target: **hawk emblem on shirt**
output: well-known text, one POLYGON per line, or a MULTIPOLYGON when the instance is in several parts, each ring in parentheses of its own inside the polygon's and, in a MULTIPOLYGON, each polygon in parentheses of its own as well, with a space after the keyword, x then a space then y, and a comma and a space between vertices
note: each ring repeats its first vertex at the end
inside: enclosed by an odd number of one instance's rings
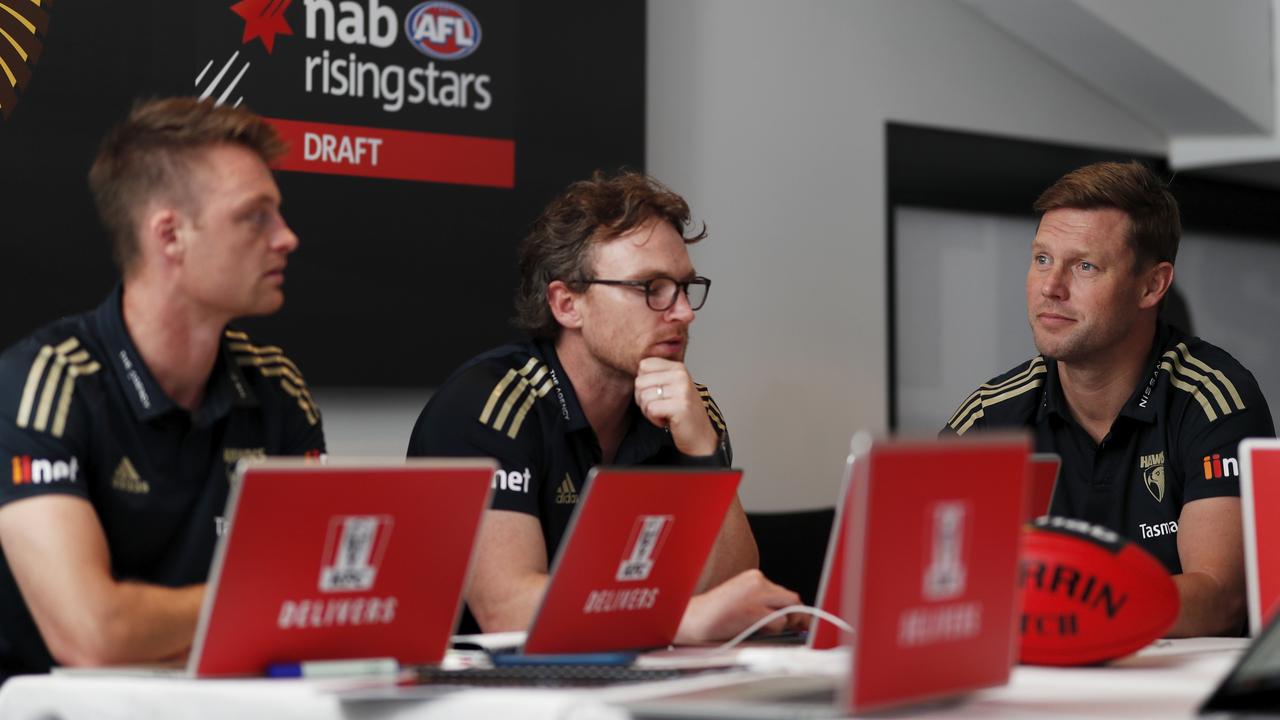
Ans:
POLYGON ((1157 502, 1161 502, 1165 492, 1165 469, 1163 464, 1159 464, 1143 470, 1143 480, 1148 490, 1157 502))

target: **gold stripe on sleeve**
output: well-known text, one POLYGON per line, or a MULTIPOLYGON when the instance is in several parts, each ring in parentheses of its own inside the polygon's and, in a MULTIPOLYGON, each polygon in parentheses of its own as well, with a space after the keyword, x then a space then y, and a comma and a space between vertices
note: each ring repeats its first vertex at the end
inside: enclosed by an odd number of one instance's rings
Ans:
POLYGON ((1214 368, 1211 368, 1192 355, 1184 343, 1179 343, 1176 347, 1187 361, 1189 363, 1215 376, 1226 389, 1236 405, 1236 409, 1241 411, 1245 409, 1244 402, 1232 382, 1220 371, 1214 368))
POLYGON ((525 400, 521 405, 513 419, 507 434, 509 438, 514 439, 518 436, 519 431, 529 411, 532 407, 537 399, 546 396, 555 383, 548 377, 545 382, 535 390, 527 395, 525 400))
POLYGON ((54 351, 51 346, 45 345, 39 351, 30 369, 20 402, 17 419, 17 427, 26 428, 30 422, 30 416, 45 368, 54 351))
POLYGON ((1167 360, 1161 361, 1161 367, 1166 370, 1169 374, 1170 381, 1173 386, 1190 394, 1197 400, 1204 410, 1209 421, 1212 422, 1217 420, 1217 415, 1210 401, 1205 397, 1199 385, 1193 385, 1178 378, 1171 363, 1167 360))
POLYGON ((962 435, 970 429, 976 420, 984 416, 986 408, 1042 387, 1044 383, 1043 379, 1037 379, 1020 387, 1011 389, 999 395, 981 400, 977 409, 961 426, 951 425, 958 435, 962 435))
MULTIPOLYGON (((62 437, 64 433, 74 392, 74 388, 77 377, 97 373, 100 369, 100 365, 96 361, 87 363, 71 365, 68 370, 59 399, 51 430, 51 434, 55 437, 62 437)), ((86 352, 85 357, 89 357, 86 352)))
MULTIPOLYGON (((1204 397, 1200 390, 1208 390, 1213 396, 1222 415, 1230 414, 1232 410, 1226 399, 1210 378, 1184 366, 1176 350, 1170 350, 1162 356, 1161 366, 1169 368, 1171 379, 1175 374, 1196 384, 1198 397, 1204 397)), ((1174 385, 1182 390, 1182 386, 1174 385)))

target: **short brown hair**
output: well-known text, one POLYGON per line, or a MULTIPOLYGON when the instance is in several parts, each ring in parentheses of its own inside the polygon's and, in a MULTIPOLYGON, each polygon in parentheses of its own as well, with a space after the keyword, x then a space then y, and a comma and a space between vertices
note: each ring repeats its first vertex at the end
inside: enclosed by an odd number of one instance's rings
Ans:
POLYGON ((1111 208, 1124 212, 1130 220, 1129 243, 1135 254, 1135 272, 1158 262, 1175 263, 1181 233, 1180 214, 1176 200, 1163 181, 1142 162, 1101 162, 1082 167, 1066 174, 1041 194, 1032 208, 1042 215, 1052 210, 1065 208, 1085 210, 1111 208))
POLYGON ((654 219, 667 222, 690 244, 707 236, 705 223, 697 235, 685 235, 690 219, 690 208, 683 198, 644 173, 623 170, 610 177, 597 170, 589 180, 576 182, 548 205, 519 246, 520 283, 516 298, 516 325, 536 336, 554 338, 559 334, 560 326, 550 311, 547 294, 548 284, 559 279, 572 287, 587 277, 591 248, 596 243, 616 238, 654 219))
POLYGON ((283 155, 287 147, 271 125, 248 109, 217 105, 214 101, 192 98, 167 98, 137 103, 129 116, 105 136, 89 173, 89 183, 100 218, 112 241, 114 259, 122 272, 126 272, 138 255, 138 242, 135 232, 136 214, 149 199, 163 194, 189 207, 193 204, 187 177, 191 157, 201 150, 222 143, 238 144, 256 152, 267 164, 283 155))

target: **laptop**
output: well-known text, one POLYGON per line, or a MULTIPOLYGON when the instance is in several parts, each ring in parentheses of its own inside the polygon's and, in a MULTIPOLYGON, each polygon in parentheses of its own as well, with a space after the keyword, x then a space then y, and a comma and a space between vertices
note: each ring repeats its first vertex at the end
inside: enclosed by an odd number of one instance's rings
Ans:
MULTIPOLYGON (((832 526, 816 597, 818 608, 837 616, 842 616, 844 611, 843 595, 846 548, 845 536, 847 519, 850 515, 850 487, 856 459, 855 448, 851 445, 836 504, 832 526)), ((815 617, 810 624, 805 645, 812 649, 830 649, 838 647, 846 641, 845 633, 828 621, 815 617)), ((854 435, 853 446, 862 443, 862 436, 854 435)))
POLYGON ((440 663, 458 618, 473 545, 497 465, 491 460, 419 459, 380 464, 329 459, 323 463, 294 459, 275 459, 239 465, 228 501, 225 530, 217 545, 186 674, 199 677, 261 675, 272 664, 340 658, 392 657, 404 665, 440 663))
MULTIPOLYGON (((726 676, 722 687, 709 687, 711 680, 695 691, 631 702, 626 707, 637 717, 748 718, 785 717, 826 717, 880 710, 958 696, 969 691, 1007 683, 1016 655, 1018 546, 1026 507, 1029 442, 1024 435, 988 434, 977 438, 871 442, 869 435, 855 435, 833 535, 841 523, 847 524, 840 583, 832 570, 825 587, 843 586, 843 616, 856 631, 845 639, 851 658, 847 677, 775 677, 740 680, 726 676)), ((824 645, 820 625, 812 646, 824 645)), ((828 559, 838 557, 838 544, 828 551, 828 559)), ((826 591, 819 596, 825 604, 833 596, 826 591)))
MULTIPOLYGON (((841 570, 844 566, 845 544, 843 540, 845 520, 851 513, 849 488, 853 473, 854 453, 852 448, 848 457, 839 495, 835 508, 835 516, 817 595, 819 608, 836 615, 843 613, 843 577, 841 570)), ((1054 453, 1036 453, 1031 455, 1028 476, 1028 508, 1027 521, 1048 514, 1061 463, 1060 456, 1054 453)), ((841 645, 843 633, 831 623, 815 617, 810 626, 806 646, 815 649, 831 649, 841 645)))
POLYGON ((585 493, 575 511, 551 569, 551 576, 524 643, 524 654, 586 653, 660 647, 671 644, 743 476, 740 470, 688 468, 596 468, 588 476, 585 493))
POLYGON ((1055 489, 1061 466, 1061 457, 1055 453, 1034 453, 1030 459, 1029 487, 1027 493, 1027 513, 1025 517, 1027 522, 1049 514, 1055 489))
POLYGON ((1251 633, 1255 635, 1274 617, 1280 597, 1280 527, 1274 521, 1275 508, 1280 507, 1280 438, 1251 438, 1241 442, 1239 448, 1240 477, 1245 553, 1247 603, 1251 633))
POLYGON ((1018 551, 1024 515, 1029 443, 1025 436, 992 434, 966 441, 890 442, 870 446, 866 463, 854 463, 844 616, 857 631, 851 646, 852 670, 843 705, 854 713, 945 697, 1007 683, 1017 650, 1017 585, 1018 551))

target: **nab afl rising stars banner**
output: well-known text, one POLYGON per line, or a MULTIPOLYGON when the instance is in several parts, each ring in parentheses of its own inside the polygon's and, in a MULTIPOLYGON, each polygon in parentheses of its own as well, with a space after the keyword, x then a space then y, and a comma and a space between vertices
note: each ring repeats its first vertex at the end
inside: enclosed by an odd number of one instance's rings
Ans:
POLYGON ((251 329, 289 348, 315 385, 437 385, 461 360, 515 335, 508 322, 516 279, 515 246, 545 203, 567 185, 598 168, 643 167, 645 10, 642 0, 620 2, 475 0, 219 0, 94 3, 42 0, 0 0, 0 257, 9 271, 2 297, 13 311, 0 315, 0 344, 7 345, 46 320, 95 305, 114 280, 108 245, 94 215, 85 177, 99 140, 137 99, 188 94, 249 108, 269 119, 291 146, 276 166, 287 220, 302 241, 287 270, 285 308, 275 316, 246 322, 251 329))

